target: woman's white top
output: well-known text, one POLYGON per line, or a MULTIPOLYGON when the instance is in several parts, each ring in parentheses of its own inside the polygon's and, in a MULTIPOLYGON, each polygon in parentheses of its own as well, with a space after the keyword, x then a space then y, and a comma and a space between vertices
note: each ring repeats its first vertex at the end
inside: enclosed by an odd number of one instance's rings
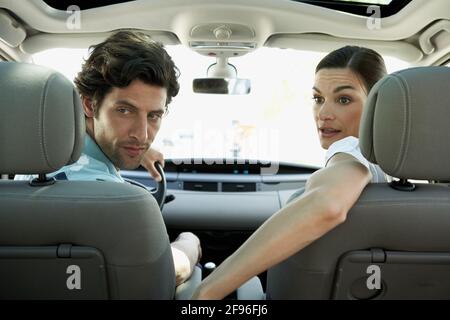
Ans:
POLYGON ((371 182, 378 183, 385 182, 387 181, 386 176, 379 166, 371 163, 362 155, 359 145, 359 139, 355 137, 350 136, 337 141, 331 144, 326 153, 325 166, 327 165, 329 161, 335 154, 340 153, 345 153, 350 155, 357 159, 359 162, 368 168, 372 175, 372 179, 371 182))

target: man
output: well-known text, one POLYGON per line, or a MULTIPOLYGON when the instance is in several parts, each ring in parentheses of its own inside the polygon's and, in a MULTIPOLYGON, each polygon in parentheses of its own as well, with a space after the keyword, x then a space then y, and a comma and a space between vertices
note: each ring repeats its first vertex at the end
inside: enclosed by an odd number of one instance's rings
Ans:
MULTIPOLYGON (((92 51, 74 82, 80 94, 86 121, 85 145, 81 156, 76 163, 64 167, 53 174, 57 179, 80 180, 99 180, 125 182, 119 173, 119 169, 135 169, 142 163, 156 179, 161 180, 153 164, 158 161, 164 164, 163 155, 150 147, 160 127, 162 119, 172 98, 178 94, 179 86, 177 81, 178 71, 174 63, 161 44, 155 42, 141 32, 120 31, 99 44, 91 47, 92 51), (145 152, 149 152, 147 159, 143 162, 145 152)), ((200 257, 201 251, 199 239, 191 232, 183 233, 171 244, 177 281, 177 285, 188 279, 200 257)))

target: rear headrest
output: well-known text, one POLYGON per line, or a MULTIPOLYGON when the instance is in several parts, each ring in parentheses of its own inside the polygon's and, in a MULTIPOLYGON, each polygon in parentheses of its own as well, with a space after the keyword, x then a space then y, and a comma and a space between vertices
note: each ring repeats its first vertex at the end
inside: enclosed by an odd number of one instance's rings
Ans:
POLYGON ((35 174, 52 172, 67 164, 75 162, 79 157, 82 149, 85 130, 85 122, 79 96, 72 83, 61 74, 41 66, 31 64, 10 62, 0 62, 0 172, 11 174, 35 174))
POLYGON ((421 67, 404 70, 394 73, 383 78, 372 88, 363 112, 360 129, 360 145, 362 153, 369 161, 376 163, 388 174, 398 178, 426 180, 450 180, 450 174, 450 67, 421 67))

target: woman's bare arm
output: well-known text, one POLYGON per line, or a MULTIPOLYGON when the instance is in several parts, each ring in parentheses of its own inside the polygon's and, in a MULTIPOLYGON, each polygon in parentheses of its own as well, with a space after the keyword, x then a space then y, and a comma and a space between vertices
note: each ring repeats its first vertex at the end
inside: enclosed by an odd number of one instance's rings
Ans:
POLYGON ((229 257, 212 273, 203 281, 193 296, 194 299, 222 299, 248 280, 287 258, 317 239, 341 223, 345 221, 347 213, 359 197, 364 188, 371 181, 371 175, 368 169, 350 155, 341 153, 335 155, 330 161, 327 167, 315 172, 307 182, 304 194, 287 206, 281 209, 269 219, 234 253, 229 257))

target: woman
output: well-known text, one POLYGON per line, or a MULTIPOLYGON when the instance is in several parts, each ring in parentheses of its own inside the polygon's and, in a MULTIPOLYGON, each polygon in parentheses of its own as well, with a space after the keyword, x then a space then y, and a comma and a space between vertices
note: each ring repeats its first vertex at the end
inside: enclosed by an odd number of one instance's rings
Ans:
POLYGON ((375 83, 386 74, 385 64, 381 56, 373 50, 358 47, 348 46, 332 52, 323 59, 316 68, 315 81, 313 88, 314 116, 321 145, 327 151, 326 166, 312 174, 305 186, 305 192, 299 197, 268 219, 243 245, 204 280, 193 295, 193 299, 222 299, 232 292, 249 279, 289 257, 345 221, 348 212, 357 200, 368 182, 381 182, 385 177, 379 168, 365 160, 358 147, 358 135, 361 115, 368 93, 375 83))

